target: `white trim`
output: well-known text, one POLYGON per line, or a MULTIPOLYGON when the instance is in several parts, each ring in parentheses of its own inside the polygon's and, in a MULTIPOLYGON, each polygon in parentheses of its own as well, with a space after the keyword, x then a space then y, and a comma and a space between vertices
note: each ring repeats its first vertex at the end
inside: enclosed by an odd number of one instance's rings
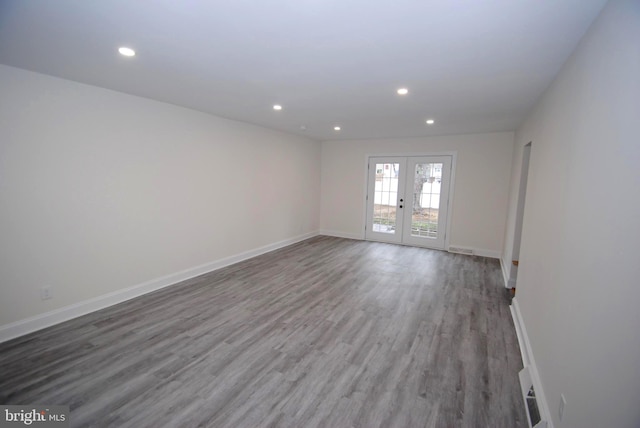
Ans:
POLYGON ((321 229, 319 232, 319 235, 329 236, 342 238, 349 239, 360 240, 364 240, 364 237, 359 234, 348 233, 332 230, 321 229))
MULTIPOLYGON (((390 243, 385 241, 380 241, 373 239, 367 239, 361 234, 347 233, 333 230, 321 229, 319 235, 329 236, 357 240, 365 240, 371 242, 390 243)), ((500 252, 492 250, 468 247, 464 247, 472 250, 474 252, 469 256, 478 256, 490 258, 499 259, 502 266, 502 261, 500 257, 500 252)), ((452 252, 447 249, 443 249, 424 247, 405 244, 397 243, 394 245, 406 245, 418 248, 423 248, 452 252)), ((453 252, 452 253, 467 255, 468 254, 453 252)), ((458 247, 457 245, 453 245, 453 247, 458 247)))
POLYGON ((369 174, 370 158, 373 156, 365 155, 364 182, 364 189, 363 208, 362 212, 363 216, 363 225, 361 229, 361 233, 362 237, 361 239, 366 240, 366 232, 368 217, 368 204, 369 182, 369 174))
POLYGON ((507 288, 511 289, 512 288, 516 288, 516 279, 512 278, 511 277, 508 281, 507 288))
POLYGON ((500 257, 500 262, 502 270, 504 282, 505 284, 505 288, 511 289, 512 288, 516 288, 516 279, 511 277, 509 277, 509 272, 507 266, 509 266, 510 265, 506 262, 501 258, 500 257))
POLYGON ((524 367, 528 367, 535 390, 542 419, 546 421, 548 428, 554 428, 553 422, 549 408, 539 375, 532 350, 531 345, 520 310, 517 299, 514 296, 510 308, 515 327, 518 340, 521 352, 524 367))
POLYGON ((492 250, 477 248, 470 247, 466 246, 453 244, 448 246, 444 250, 451 253, 458 254, 473 256, 478 256, 492 258, 496 259, 500 259, 500 252, 492 250), (463 249, 472 251, 468 254, 463 252, 452 250, 453 249, 463 249))
MULTIPOLYGON (((510 308, 517 336, 521 353, 523 364, 525 367, 530 365, 530 361, 529 357, 530 351, 529 352, 530 346, 528 336, 525 338, 523 331, 523 322, 520 313, 517 299, 518 298, 514 297, 510 306, 510 308)), ((537 388, 537 384, 533 386, 537 388)))
POLYGON ((181 282, 188 279, 276 250, 305 240, 317 236, 319 232, 315 231, 274 243, 201 265, 190 268, 100 296, 57 309, 49 312, 1 326, 0 327, 0 343, 25 335, 29 333, 103 309, 146 294, 181 282))
POLYGON ((500 257, 500 262, 505 288, 513 288, 509 285, 510 283, 509 275, 507 271, 507 266, 502 257, 500 257))
POLYGON ((496 251, 484 249, 473 248, 473 255, 490 258, 499 259, 501 254, 499 251, 496 251))
POLYGON ((449 185, 447 207, 447 220, 445 233, 444 248, 449 248, 451 244, 450 245, 451 229, 452 225, 453 203, 455 192, 455 183, 457 164, 457 151, 453 151, 448 153, 451 157, 451 170, 449 180, 449 185))

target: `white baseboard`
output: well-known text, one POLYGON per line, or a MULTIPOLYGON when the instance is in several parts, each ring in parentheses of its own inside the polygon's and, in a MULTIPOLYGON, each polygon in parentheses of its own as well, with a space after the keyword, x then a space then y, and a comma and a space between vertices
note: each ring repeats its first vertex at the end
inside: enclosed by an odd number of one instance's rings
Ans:
POLYGON ((318 235, 318 231, 308 233, 267 245, 238 254, 184 270, 110 293, 57 309, 49 312, 1 326, 0 327, 0 343, 10 340, 47 327, 103 309, 186 280, 284 247, 291 245, 318 235))
POLYGON ((497 251, 483 249, 473 248, 473 254, 479 256, 497 259, 500 259, 501 255, 501 253, 497 251))
MULTIPOLYGON (((365 240, 365 236, 360 234, 346 233, 338 231, 322 229, 319 231, 319 235, 329 236, 342 238, 360 240, 365 240)), ((472 250, 472 255, 491 258, 500 259, 501 257, 501 253, 497 251, 490 250, 478 248, 466 247, 461 247, 472 250)), ((450 246, 456 247, 454 244, 450 246)), ((383 241, 375 241, 378 242, 385 242, 383 241)), ((444 251, 448 251, 445 248, 444 251)))
POLYGON ((501 253, 497 251, 458 245, 454 244, 450 244, 445 251, 448 251, 452 253, 460 254, 464 254, 485 257, 499 259, 501 258, 501 253), (466 250, 471 252, 469 253, 462 251, 457 250, 466 250))
POLYGON ((536 365, 528 335, 521 314, 517 299, 514 296, 510 308, 515 327, 518 340, 521 352, 524 367, 528 367, 535 390, 542 419, 547 422, 547 428, 554 428, 553 422, 549 408, 536 365))
POLYGON ((319 231, 319 235, 323 235, 327 236, 338 237, 347 239, 364 240, 364 236, 358 234, 346 233, 338 231, 322 229, 319 231))

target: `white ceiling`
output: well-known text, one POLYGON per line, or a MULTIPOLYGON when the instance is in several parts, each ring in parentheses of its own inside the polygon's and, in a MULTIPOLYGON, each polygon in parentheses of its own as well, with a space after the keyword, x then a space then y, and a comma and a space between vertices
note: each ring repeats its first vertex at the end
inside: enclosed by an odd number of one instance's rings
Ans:
POLYGON ((0 0, 0 63, 171 103, 225 117, 322 140, 405 137, 514 130, 557 73, 606 0, 228 0, 224 1, 190 0, 0 0), (138 51, 136 57, 128 59, 117 54, 117 47, 127 45, 138 51), (403 85, 411 92, 402 98, 395 91, 403 85), (426 126, 426 118, 436 118, 436 125, 426 126), (283 111, 275 112, 271 105, 283 104, 283 111), (339 133, 332 130, 337 123, 343 128, 339 133))

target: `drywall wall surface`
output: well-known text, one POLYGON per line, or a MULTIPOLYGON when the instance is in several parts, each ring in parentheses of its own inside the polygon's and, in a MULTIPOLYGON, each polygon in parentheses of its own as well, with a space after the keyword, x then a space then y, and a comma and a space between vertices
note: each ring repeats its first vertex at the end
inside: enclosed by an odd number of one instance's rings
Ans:
POLYGON ((322 143, 322 179, 321 230, 337 235, 364 238, 367 156, 392 155, 415 155, 425 153, 457 152, 457 159, 451 217, 452 219, 450 245, 480 249, 499 256, 502 252, 514 134, 510 132, 461 135, 406 139, 327 141, 322 143))
MULTIPOLYGON (((640 150, 638 127, 640 107, 640 1, 610 1, 516 135, 517 153, 531 140, 532 147, 517 286, 517 299, 555 428, 640 427, 640 410, 637 391, 640 384, 640 343, 638 331, 640 324, 640 269, 638 244, 640 239, 640 150), (561 393, 567 400, 562 421, 558 414, 561 393)), ((514 167, 521 161, 516 153, 514 167)))
POLYGON ((320 167, 320 143, 311 140, 213 116, 167 104, 0 65, 0 326, 243 252, 317 231, 319 220, 320 167), (41 286, 52 286, 53 299, 41 301, 39 292, 41 286))

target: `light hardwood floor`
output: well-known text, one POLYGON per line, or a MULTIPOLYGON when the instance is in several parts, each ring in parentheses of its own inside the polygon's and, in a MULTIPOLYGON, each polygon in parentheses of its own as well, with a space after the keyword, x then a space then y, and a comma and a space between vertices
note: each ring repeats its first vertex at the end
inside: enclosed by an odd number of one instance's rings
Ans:
POLYGON ((497 260, 402 246, 325 237, 317 237, 92 314, 1 344, 0 349, 0 404, 69 404, 72 426, 173 427, 209 426, 214 427, 481 427, 514 428, 527 426, 517 375, 522 363, 497 260))

